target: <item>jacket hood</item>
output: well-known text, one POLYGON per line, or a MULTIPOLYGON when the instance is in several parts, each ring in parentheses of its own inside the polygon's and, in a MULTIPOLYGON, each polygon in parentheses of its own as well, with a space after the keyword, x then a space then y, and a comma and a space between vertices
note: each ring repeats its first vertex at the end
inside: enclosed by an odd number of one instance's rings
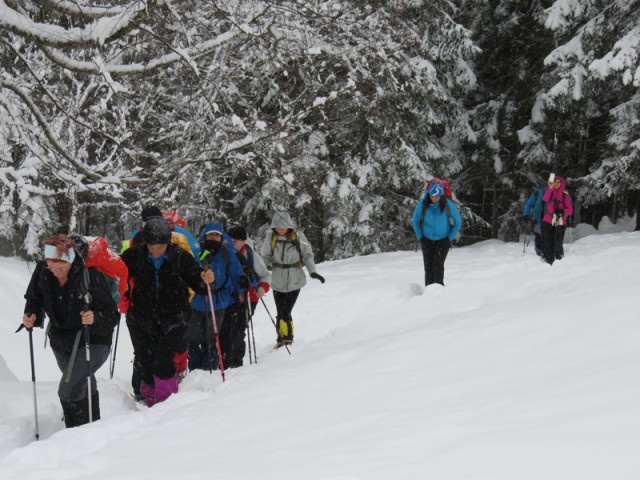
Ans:
POLYGON ((215 232, 221 234, 219 235, 224 235, 225 232, 223 227, 221 223, 219 222, 210 222, 205 225, 200 236, 200 240, 201 242, 205 240, 206 233, 210 233, 215 232))
POLYGON ((280 228, 295 229, 296 227, 288 212, 276 211, 274 214, 271 224, 272 229, 280 228))
POLYGON ((556 176, 555 178, 560 181, 560 187, 558 190, 562 192, 564 192, 565 188, 565 180, 564 178, 560 176, 556 176))

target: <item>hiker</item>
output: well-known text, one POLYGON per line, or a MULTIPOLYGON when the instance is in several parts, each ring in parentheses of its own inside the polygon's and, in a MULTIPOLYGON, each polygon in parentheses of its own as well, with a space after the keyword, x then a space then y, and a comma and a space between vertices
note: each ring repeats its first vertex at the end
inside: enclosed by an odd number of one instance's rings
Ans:
MULTIPOLYGON (((190 239, 192 237, 185 228, 174 232, 175 222, 181 223, 185 221, 179 216, 175 210, 161 211, 156 205, 150 205, 143 208, 141 214, 141 225, 132 235, 130 239, 122 242, 122 246, 121 253, 130 247, 136 245, 144 244, 145 242, 143 233, 145 224, 150 219, 155 217, 164 218, 168 223, 171 230, 171 242, 179 246, 190 253, 199 261, 198 257, 190 239)), ((177 346, 177 350, 174 356, 174 363, 176 370, 176 375, 179 382, 187 375, 188 371, 187 365, 188 353, 188 347, 186 339, 177 346)), ((139 395, 138 387, 141 383, 139 368, 137 368, 138 364, 134 359, 133 373, 134 395, 139 395)), ((189 301, 193 298, 194 292, 190 289, 189 301)), ((125 295, 124 304, 129 300, 125 295)), ((200 249, 198 244, 197 252, 199 255, 200 249)))
POLYGON ((129 270, 131 306, 127 315, 127 322, 135 356, 132 383, 135 397, 150 407, 165 400, 179 390, 173 354, 179 350, 184 338, 191 313, 189 301, 189 288, 198 293, 206 293, 206 284, 212 284, 215 278, 213 271, 203 271, 190 253, 171 242, 171 232, 167 221, 161 217, 152 217, 146 222, 143 232, 144 243, 132 247, 120 254, 129 270), (140 381, 136 377, 136 371, 140 374, 140 381))
MULTIPOLYGON (((120 253, 133 246, 144 243, 144 238, 143 233, 146 222, 151 218, 158 217, 164 218, 165 214, 156 205, 149 205, 151 206, 144 207, 141 213, 141 225, 134 231, 129 239, 122 242, 120 253)), ((195 252, 192 248, 189 238, 186 233, 186 229, 182 229, 179 231, 174 231, 173 227, 167 218, 165 219, 170 226, 171 232, 171 242, 179 246, 190 253, 196 258, 198 258, 199 251, 195 252)), ((166 211, 168 212, 166 216, 171 216, 171 211, 166 211)))
POLYGON ((552 265, 554 261, 562 259, 564 255, 563 244, 568 218, 573 212, 573 207, 571 199, 569 195, 565 190, 565 183, 564 178, 551 174, 548 183, 548 187, 543 196, 543 200, 546 205, 543 212, 542 231, 544 258, 548 264, 552 265))
POLYGON ((236 255, 242 266, 244 274, 239 285, 242 289, 239 301, 229 309, 228 321, 224 322, 220 334, 225 368, 233 368, 242 366, 246 350, 245 337, 248 322, 253 315, 258 302, 270 290, 271 275, 259 253, 253 250, 252 242, 248 238, 246 230, 243 226, 233 226, 226 233, 232 238, 236 251, 236 255))
POLYGON ((444 286, 444 265, 451 243, 460 230, 462 222, 460 214, 454 202, 445 196, 445 187, 441 181, 434 181, 427 185, 427 190, 418 202, 413 213, 413 227, 416 237, 421 244, 422 249, 426 286, 436 283, 444 286))
POLYGON ((83 267, 87 252, 81 251, 76 243, 66 235, 60 234, 51 237, 44 241, 44 260, 37 263, 25 295, 26 302, 22 321, 24 328, 43 327, 45 314, 49 319, 47 333, 55 359, 63 375, 58 387, 58 393, 63 411, 66 428, 79 426, 100 419, 99 395, 95 373, 108 359, 112 341, 113 329, 121 318, 105 277, 96 269, 83 267), (86 341, 89 342, 89 366, 86 357, 86 341), (91 392, 89 400, 87 379, 90 376, 91 392))
POLYGON ((183 235, 186 240, 189 247, 187 250, 181 241, 180 245, 186 250, 190 251, 197 260, 201 253, 201 249, 199 243, 190 231, 186 227, 186 220, 181 216, 180 216, 176 210, 162 210, 161 212, 163 217, 168 221, 172 234, 172 241, 175 233, 183 235))
POLYGON ((129 239, 123 240, 120 252, 123 252, 134 245, 138 245, 144 243, 143 236, 143 232, 144 226, 148 219, 154 217, 162 217, 162 212, 158 207, 154 205, 150 205, 143 208, 141 214, 141 223, 139 227, 132 233, 129 239))
POLYGON ((271 230, 267 231, 265 238, 260 249, 260 254, 266 263, 272 267, 272 280, 271 284, 277 311, 277 328, 278 332, 276 346, 289 345, 293 342, 294 336, 293 320, 291 313, 299 295, 300 289, 306 285, 306 275, 302 269, 305 265, 311 278, 319 280, 323 285, 326 279, 317 273, 312 248, 303 232, 296 229, 295 225, 288 213, 279 211, 274 214, 271 224, 271 230))
POLYGON ((523 222, 531 226, 531 230, 534 235, 534 247, 536 255, 542 256, 544 248, 543 249, 542 232, 542 217, 544 206, 543 197, 546 190, 546 186, 542 186, 532 193, 525 205, 522 216, 523 222))
MULTIPOLYGON (((224 232, 222 225, 217 222, 212 222, 205 225, 200 239, 202 252, 200 259, 203 265, 215 274, 215 283, 211 289, 217 331, 221 332, 227 320, 226 310, 236 303, 239 288, 238 284, 242 275, 242 267, 236 255, 232 240, 224 232)), ((212 321, 208 292, 203 294, 196 294, 191 303, 192 311, 189 325, 186 336, 189 347, 189 355, 188 359, 189 369, 215 370, 219 368, 225 369, 225 361, 220 367, 214 327, 212 321)), ((221 336, 219 340, 222 346, 221 336)))

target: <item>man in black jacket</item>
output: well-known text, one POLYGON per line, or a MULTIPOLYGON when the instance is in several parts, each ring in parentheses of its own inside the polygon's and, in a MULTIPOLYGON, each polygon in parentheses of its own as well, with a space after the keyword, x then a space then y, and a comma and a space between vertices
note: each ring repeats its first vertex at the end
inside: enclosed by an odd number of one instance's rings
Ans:
POLYGON ((198 293, 207 293, 206 285, 214 282, 213 271, 203 271, 191 254, 171 242, 171 230, 163 217, 151 217, 144 227, 144 243, 125 250, 121 256, 129 270, 129 297, 131 305, 127 313, 127 324, 135 353, 133 386, 135 394, 149 406, 159 403, 178 391, 178 384, 173 358, 183 340, 191 313, 188 288, 198 293), (137 381, 136 368, 140 372, 141 384, 137 381))

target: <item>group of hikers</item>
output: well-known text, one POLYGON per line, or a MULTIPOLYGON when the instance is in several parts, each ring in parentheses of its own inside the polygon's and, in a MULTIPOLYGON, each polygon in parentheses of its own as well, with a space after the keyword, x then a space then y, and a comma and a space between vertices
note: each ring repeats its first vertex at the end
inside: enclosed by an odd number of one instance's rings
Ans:
POLYGON ((573 213, 573 204, 570 196, 565 189, 565 182, 564 178, 551 173, 545 186, 539 187, 529 198, 524 207, 522 218, 525 225, 529 225, 534 237, 534 248, 536 253, 544 261, 551 265, 557 260, 561 260, 564 256, 563 246, 566 229, 569 224, 569 220, 573 213))
MULTIPOLYGON (((58 390, 66 427, 80 426, 100 418, 99 400, 95 373, 109 358, 114 329, 124 312, 134 352, 132 383, 134 398, 150 407, 165 400, 178 391, 180 381, 189 370, 212 370, 242 367, 246 351, 245 336, 254 311, 264 295, 271 289, 276 307, 276 347, 289 346, 295 339, 292 312, 301 289, 306 283, 305 266, 311 278, 324 283, 325 279, 317 273, 311 244, 286 212, 275 212, 260 249, 254 250, 244 227, 237 224, 225 232, 221 222, 211 221, 203 227, 198 239, 194 238, 176 213, 149 206, 142 210, 142 226, 123 244, 119 259, 127 276, 123 297, 117 303, 107 278, 95 268, 88 268, 89 249, 85 237, 58 233, 44 241, 44 259, 37 264, 25 295, 26 301, 21 328, 43 327, 45 316, 49 318, 47 333, 56 361, 63 374, 58 390), (84 333, 85 359, 80 344, 84 333)), ((462 219, 446 180, 431 179, 415 208, 412 219, 414 233, 422 248, 425 285, 444 284, 444 264, 451 245, 461 229, 462 219)), ((551 174, 547 186, 532 194, 523 212, 536 235, 535 252, 550 264, 562 258, 564 233, 573 208, 562 177, 551 174)))
POLYGON ((197 240, 171 216, 172 212, 150 206, 143 209, 141 226, 123 245, 121 253, 110 260, 124 264, 127 278, 123 297, 118 301, 107 276, 96 268, 88 268, 91 246, 83 236, 63 233, 54 235, 44 241, 43 260, 37 263, 25 294, 26 303, 20 329, 26 328, 31 336, 33 327, 44 327, 45 316, 49 318, 46 333, 62 376, 58 390, 66 427, 75 427, 100 419, 99 398, 95 373, 109 358, 114 330, 124 312, 134 352, 132 383, 134 398, 150 407, 165 400, 178 391, 180 381, 188 371, 199 369, 212 370, 241 367, 246 353, 245 334, 253 313, 265 294, 272 289, 277 312, 275 323, 277 334, 276 347, 292 345, 294 337, 292 312, 301 289, 306 283, 305 267, 312 278, 324 283, 325 279, 317 273, 311 244, 286 212, 276 212, 260 247, 255 251, 244 227, 237 224, 225 232, 221 223, 215 221, 205 224, 197 240))

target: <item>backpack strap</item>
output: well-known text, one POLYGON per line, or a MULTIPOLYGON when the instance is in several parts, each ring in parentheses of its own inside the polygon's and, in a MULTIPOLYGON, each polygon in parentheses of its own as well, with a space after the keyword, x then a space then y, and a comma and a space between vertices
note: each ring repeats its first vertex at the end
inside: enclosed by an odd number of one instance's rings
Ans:
POLYGON ((92 297, 90 291, 90 274, 88 268, 83 267, 83 273, 81 283, 81 288, 83 295, 84 306, 83 309, 88 310, 92 302, 92 297))
MULTIPOLYGON (((298 262, 288 264, 284 264, 273 261, 273 267, 284 268, 303 268, 302 255, 301 248, 299 243, 296 231, 292 230, 291 234, 287 235, 288 239, 280 242, 285 243, 292 243, 296 248, 298 252, 299 256, 298 262)), ((278 241, 278 235, 273 231, 271 244, 272 248, 271 252, 272 256, 276 245, 278 241)))
POLYGON ((254 268, 254 255, 253 251, 249 246, 245 244, 245 248, 246 256, 238 251, 237 256, 243 268, 244 275, 248 278, 249 282, 251 282, 258 279, 258 276, 254 268))

